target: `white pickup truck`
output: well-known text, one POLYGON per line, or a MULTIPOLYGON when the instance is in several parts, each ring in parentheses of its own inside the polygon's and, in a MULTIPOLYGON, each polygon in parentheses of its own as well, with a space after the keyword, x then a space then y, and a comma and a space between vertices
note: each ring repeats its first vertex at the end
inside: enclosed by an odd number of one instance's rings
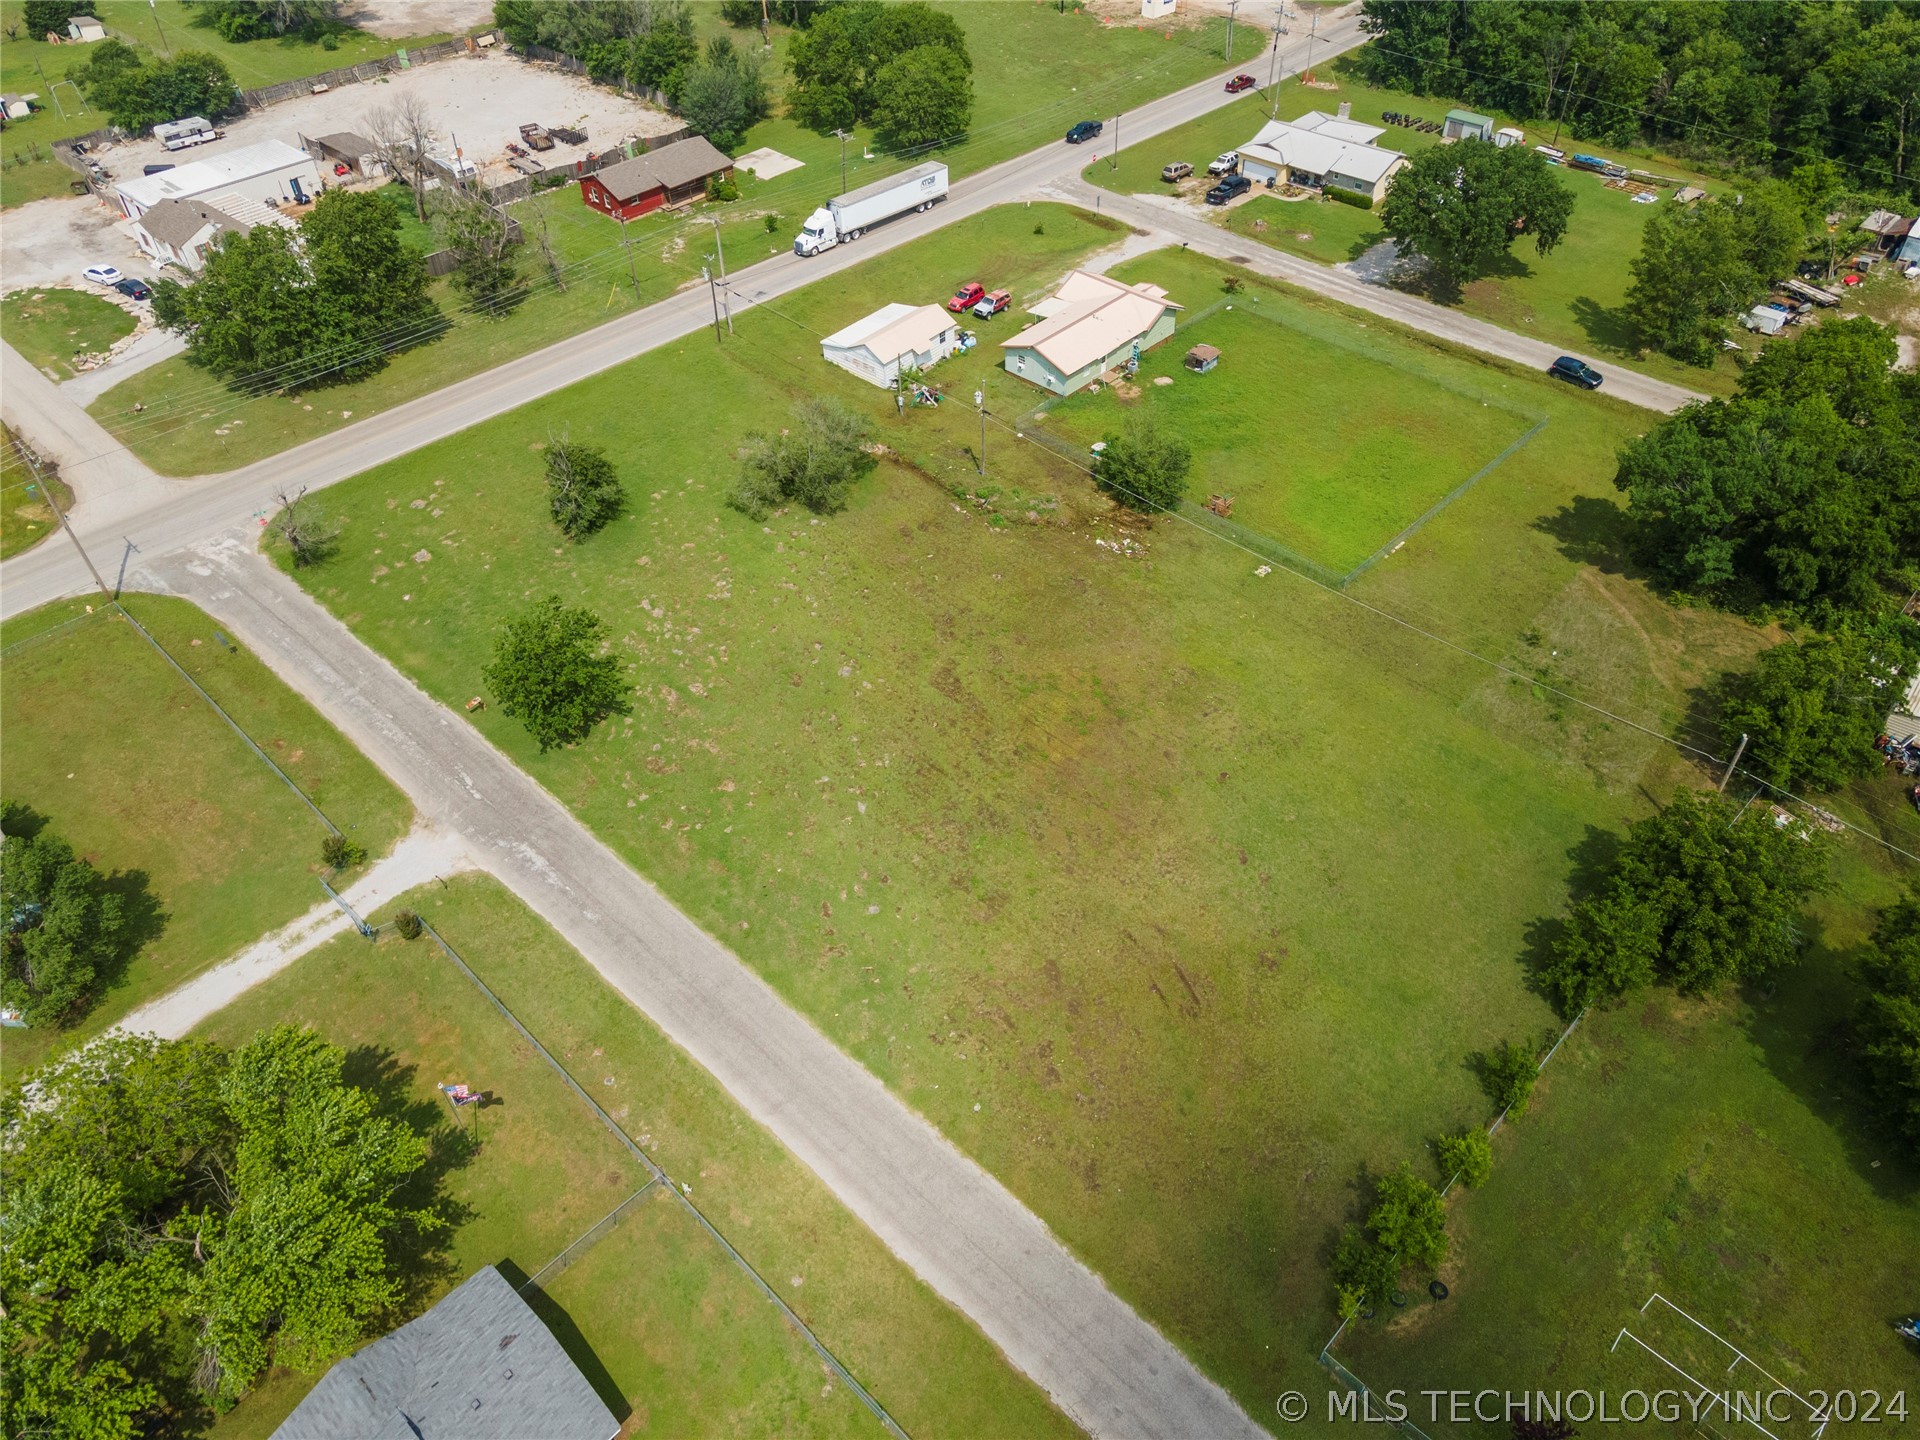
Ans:
POLYGON ((814 255, 857 237, 875 225, 911 211, 925 211, 948 194, 948 167, 942 162, 930 162, 832 199, 811 214, 794 242, 794 253, 803 257, 814 255))

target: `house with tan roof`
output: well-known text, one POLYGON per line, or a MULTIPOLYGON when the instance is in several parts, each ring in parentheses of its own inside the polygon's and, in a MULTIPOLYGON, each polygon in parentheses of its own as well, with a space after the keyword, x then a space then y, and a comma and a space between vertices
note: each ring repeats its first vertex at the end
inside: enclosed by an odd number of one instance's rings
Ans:
POLYGON ((912 305, 896 302, 882 307, 821 341, 823 359, 881 388, 893 388, 902 370, 924 370, 957 349, 960 335, 958 319, 938 305, 912 305))
POLYGON ((1003 343, 1007 371, 1060 395, 1071 394, 1167 338, 1174 332, 1176 312, 1181 309, 1162 288, 1148 283, 1129 285, 1105 275, 1077 269, 1068 275, 1054 296, 1031 307, 1043 319, 1003 343))

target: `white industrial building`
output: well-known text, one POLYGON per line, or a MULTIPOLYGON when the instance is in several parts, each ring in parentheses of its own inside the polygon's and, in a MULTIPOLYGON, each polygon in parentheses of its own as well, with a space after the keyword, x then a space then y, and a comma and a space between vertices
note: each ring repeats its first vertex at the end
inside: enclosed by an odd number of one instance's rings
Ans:
POLYGON ((1375 145, 1384 129, 1314 110, 1294 120, 1268 122, 1241 150, 1241 172, 1258 183, 1289 184, 1319 189, 1336 188, 1368 196, 1374 204, 1382 200, 1393 177, 1408 162, 1404 154, 1375 145))
POLYGON ((896 302, 883 307, 822 340, 823 359, 881 388, 894 388, 902 370, 924 370, 957 350, 960 336, 958 319, 937 305, 912 305, 896 302))
POLYGON ((165 200, 211 199, 216 195, 233 194, 268 205, 297 205, 316 200, 322 189, 319 167, 309 153, 280 141, 268 140, 201 159, 158 173, 116 183, 115 194, 123 213, 132 220, 165 200))

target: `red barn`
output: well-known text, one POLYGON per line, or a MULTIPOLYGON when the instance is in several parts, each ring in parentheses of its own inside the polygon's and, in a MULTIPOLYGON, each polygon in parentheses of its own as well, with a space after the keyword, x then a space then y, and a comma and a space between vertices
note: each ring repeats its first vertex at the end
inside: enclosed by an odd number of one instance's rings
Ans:
POLYGON ((585 204, 624 221, 663 207, 684 204, 703 196, 708 178, 731 176, 733 161, 703 137, 695 136, 637 156, 583 178, 579 186, 585 204))

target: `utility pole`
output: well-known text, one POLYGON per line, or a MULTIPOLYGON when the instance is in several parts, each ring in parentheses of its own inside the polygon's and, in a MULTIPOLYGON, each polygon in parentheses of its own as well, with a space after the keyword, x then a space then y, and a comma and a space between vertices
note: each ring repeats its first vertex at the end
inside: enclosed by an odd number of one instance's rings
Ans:
POLYGON ((1118 169, 1117 152, 1120 147, 1121 114, 1116 114, 1115 121, 1115 139, 1109 153, 1109 169, 1118 169))
POLYGON ((64 109, 58 100, 57 89, 49 85, 39 61, 35 59, 34 67, 44 89, 49 92, 55 106, 58 117, 63 120, 65 119, 64 109))
POLYGON ((985 455, 985 428, 986 412, 984 408, 984 392, 976 389, 974 397, 980 420, 980 444, 976 464, 978 473, 984 478, 986 474, 985 455))
POLYGON ((1740 738, 1739 744, 1734 757, 1728 764, 1717 789, 1723 794, 1747 746, 1749 738, 1747 734, 1743 733, 1740 738))
POLYGON ((170 58, 170 54, 165 37, 163 28, 159 19, 156 0, 149 0, 150 8, 159 37, 161 49, 164 57, 170 58))
POLYGON ((721 340, 720 320, 718 294, 714 282, 714 278, 710 267, 703 266, 703 276, 709 284, 713 307, 713 325, 717 343, 721 340))
POLYGON ((1233 27, 1238 4, 1241 0, 1230 0, 1230 6, 1228 23, 1226 34, 1225 58, 1230 62, 1232 51, 1233 27))
POLYGON ((65 514, 61 509, 52 488, 43 476, 33 455, 22 443, 15 441, 15 449, 26 462, 38 485, 40 492, 55 516, 57 525, 67 533, 106 601, 113 604, 115 598, 114 593, 107 587, 65 514))
POLYGON ((768 0, 762 0, 762 20, 763 48, 771 50, 770 36, 770 17, 768 5, 768 0))
MULTIPOLYGON (((718 261, 720 289, 725 292, 727 286, 727 276, 718 220, 717 216, 709 214, 708 218, 713 226, 716 242, 716 256, 718 261)), ((730 295, 726 304, 726 322, 728 334, 734 333, 731 318, 730 295)))
POLYGON ((1272 105, 1271 119, 1277 119, 1278 92, 1277 87, 1277 63, 1281 37, 1285 30, 1284 24, 1286 13, 1283 5, 1276 13, 1273 40, 1270 56, 1270 69, 1269 86, 1272 105))
POLYGON ((840 139, 840 159, 842 178, 842 196, 847 192, 846 155, 846 144, 848 137, 847 133, 843 130, 836 128, 834 134, 840 139))
POLYGON ((630 243, 627 238, 626 227, 627 223, 625 217, 620 215, 619 220, 621 235, 621 244, 626 253, 632 283, 637 304, 640 298, 640 291, 630 243))
POLYGON ((1562 123, 1570 106, 1572 95, 1577 86, 1578 62, 1577 57, 1572 63, 1572 74, 1566 89, 1566 97, 1563 101, 1560 118, 1556 122, 1552 144, 1557 148, 1562 123))
POLYGON ((1309 38, 1307 50, 1305 73, 1310 78, 1312 71, 1313 48, 1317 33, 1317 25, 1319 12, 1317 8, 1312 12, 1309 38))

